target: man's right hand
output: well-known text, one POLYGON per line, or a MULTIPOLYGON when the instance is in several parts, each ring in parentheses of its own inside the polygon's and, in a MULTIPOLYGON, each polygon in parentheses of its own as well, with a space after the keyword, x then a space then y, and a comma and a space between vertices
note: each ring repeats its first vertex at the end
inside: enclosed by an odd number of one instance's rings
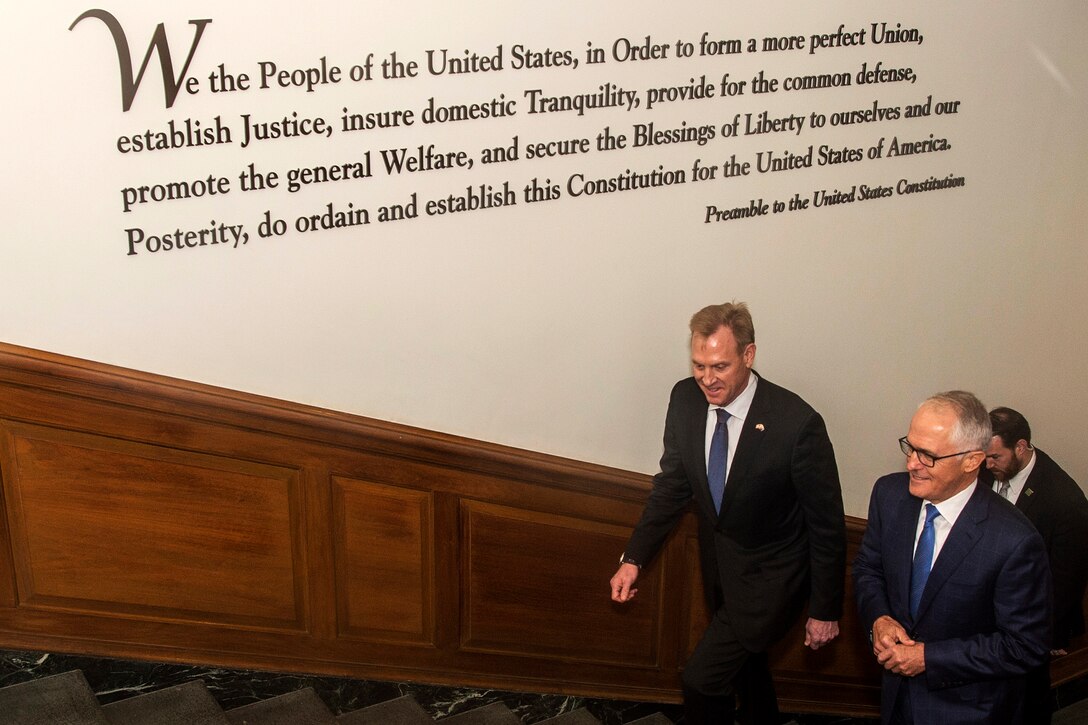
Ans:
POLYGON ((633 564, 622 563, 617 571, 610 581, 611 591, 611 599, 616 602, 625 603, 629 601, 636 595, 638 590, 633 587, 639 575, 639 568, 633 564))
POLYGON ((874 655, 879 656, 885 651, 899 644, 914 645, 915 641, 909 637, 902 625, 888 615, 883 615, 874 622, 872 629, 872 641, 874 655))

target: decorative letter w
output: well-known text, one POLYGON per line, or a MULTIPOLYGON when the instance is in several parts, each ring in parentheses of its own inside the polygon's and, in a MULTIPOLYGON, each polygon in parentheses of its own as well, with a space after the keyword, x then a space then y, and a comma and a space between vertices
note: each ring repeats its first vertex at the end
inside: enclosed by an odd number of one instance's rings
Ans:
POLYGON ((138 73, 134 79, 129 45, 123 29, 115 17, 105 10, 92 9, 85 12, 76 19, 69 28, 70 31, 85 18, 92 17, 101 20, 111 32, 116 47, 120 69, 123 112, 129 111, 150 60, 152 52, 157 50, 162 73, 166 108, 170 108, 174 102, 206 26, 212 19, 189 20, 189 23, 196 26, 196 33, 187 57, 179 75, 175 78, 167 39, 163 22, 158 25, 138 73))

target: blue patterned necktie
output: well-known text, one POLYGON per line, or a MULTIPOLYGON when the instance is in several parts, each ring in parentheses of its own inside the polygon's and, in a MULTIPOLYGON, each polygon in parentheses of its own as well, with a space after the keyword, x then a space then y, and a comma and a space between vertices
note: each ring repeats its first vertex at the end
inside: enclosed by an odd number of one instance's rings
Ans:
POLYGON ((712 437, 708 461, 708 483, 715 507, 715 511, 720 512, 726 480, 726 471, 728 448, 728 432, 726 423, 730 415, 725 409, 716 408, 717 421, 712 437))
POLYGON ((917 546, 912 568, 910 596, 910 611, 912 618, 916 617, 921 598, 932 567, 935 540, 934 519, 940 513, 934 504, 926 503, 926 519, 917 546))

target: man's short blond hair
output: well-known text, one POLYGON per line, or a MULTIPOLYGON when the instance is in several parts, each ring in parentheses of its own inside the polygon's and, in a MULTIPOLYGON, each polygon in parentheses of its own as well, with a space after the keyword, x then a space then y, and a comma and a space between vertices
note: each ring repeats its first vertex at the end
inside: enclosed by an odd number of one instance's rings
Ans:
POLYGON ((722 326, 730 329, 737 343, 738 353, 743 353, 746 347, 755 342, 753 321, 748 307, 745 303, 734 301, 705 307, 694 314, 689 322, 689 328, 693 336, 709 337, 718 331, 722 326))

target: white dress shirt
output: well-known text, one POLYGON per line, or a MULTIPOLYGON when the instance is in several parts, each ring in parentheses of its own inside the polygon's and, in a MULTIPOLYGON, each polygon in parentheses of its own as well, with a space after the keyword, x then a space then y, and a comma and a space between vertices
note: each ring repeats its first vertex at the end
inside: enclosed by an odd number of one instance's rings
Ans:
MULTIPOLYGON (((933 562, 934 564, 952 528, 977 486, 977 478, 967 488, 942 502, 934 504, 940 513, 933 521, 934 529, 934 545, 933 562)), ((926 503, 934 503, 925 499, 922 505, 916 529, 915 544, 915 551, 926 519, 926 503)))
POLYGON ((739 438, 743 429, 744 421, 748 415, 758 381, 757 375, 749 371, 749 379, 745 388, 735 399, 725 406, 708 405, 704 449, 705 458, 709 468, 709 453, 714 431, 717 423, 717 408, 723 408, 731 415, 726 424, 728 435, 728 449, 726 465, 726 481, 733 460, 739 438))

